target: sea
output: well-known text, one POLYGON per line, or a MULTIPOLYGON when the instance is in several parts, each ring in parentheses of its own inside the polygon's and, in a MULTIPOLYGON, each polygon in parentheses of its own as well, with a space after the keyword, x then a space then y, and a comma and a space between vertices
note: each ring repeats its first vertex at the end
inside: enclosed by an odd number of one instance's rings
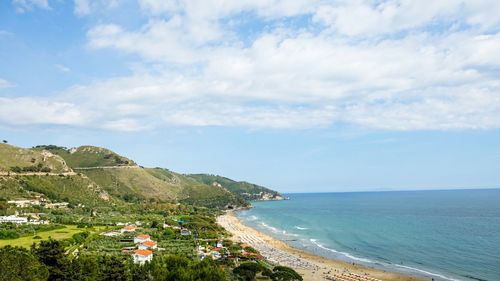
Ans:
POLYGON ((479 190, 404 191, 384 192, 320 193, 296 194, 286 194, 291 200, 253 202, 253 208, 235 213, 243 223, 295 247, 324 257, 342 260, 390 271, 403 273, 431 280, 453 280, 500 281, 500 188, 479 190))

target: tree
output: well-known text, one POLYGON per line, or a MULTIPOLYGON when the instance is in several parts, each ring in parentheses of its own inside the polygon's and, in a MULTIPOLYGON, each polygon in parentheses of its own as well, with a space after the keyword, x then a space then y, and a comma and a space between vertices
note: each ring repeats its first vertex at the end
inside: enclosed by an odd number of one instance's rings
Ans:
POLYGON ((191 274, 194 280, 215 281, 221 281, 226 280, 224 272, 212 261, 207 259, 206 259, 201 262, 195 264, 195 265, 191 267, 191 274))
POLYGON ((116 256, 112 256, 104 255, 99 258, 99 263, 101 267, 100 277, 99 280, 106 281, 124 281, 128 280, 128 268, 126 262, 122 257, 116 256))
POLYGON ((68 275, 68 280, 75 281, 92 281, 97 280, 100 273, 100 269, 98 260, 96 256, 90 255, 82 255, 77 259, 72 260, 69 270, 68 275))
POLYGON ((301 275, 291 268, 283 266, 275 266, 273 270, 271 277, 273 281, 302 281, 303 279, 301 275))
POLYGON ((40 263, 30 252, 23 248, 17 247, 7 246, 0 249, 0 281, 43 281, 47 280, 49 273, 47 267, 40 263))
POLYGON ((11 171, 16 173, 20 173, 22 172, 22 168, 18 166, 13 166, 12 168, 11 166, 11 171))
POLYGON ((248 281, 255 281, 257 273, 262 272, 264 272, 269 271, 268 269, 261 265, 257 263, 253 262, 245 262, 247 263, 243 263, 239 266, 234 269, 233 268, 233 273, 238 276, 243 280, 248 281))
POLYGON ((64 245, 59 241, 49 238, 51 239, 42 241, 37 247, 34 243, 32 246, 32 252, 38 259, 41 262, 48 267, 49 271, 49 276, 48 280, 52 280, 56 281, 62 280, 66 280, 66 273, 69 267, 69 261, 65 255, 64 245))

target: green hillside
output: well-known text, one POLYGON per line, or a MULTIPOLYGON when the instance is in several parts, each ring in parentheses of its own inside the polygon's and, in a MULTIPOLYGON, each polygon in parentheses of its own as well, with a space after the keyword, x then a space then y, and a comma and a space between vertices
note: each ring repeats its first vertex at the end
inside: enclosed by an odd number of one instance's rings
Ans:
POLYGON ((145 200, 151 201, 182 202, 207 206, 224 206, 228 204, 236 204, 241 201, 237 199, 235 195, 223 188, 206 185, 183 175, 159 168, 151 169, 139 167, 131 160, 105 148, 86 146, 70 149, 53 146, 39 146, 35 149, 45 149, 64 158, 69 165, 79 172, 83 174, 105 190, 112 196, 130 202, 137 202, 145 200))
POLYGON ((102 206, 106 206, 110 205, 111 201, 107 193, 85 176, 28 176, 0 177, 0 198, 8 199, 31 198, 36 194, 43 194, 47 198, 55 202, 67 202, 74 205, 83 204, 89 207, 102 206))
POLYGON ((126 202, 140 203, 147 202, 178 202, 209 207, 224 207, 230 205, 248 205, 247 200, 262 200, 279 199, 279 193, 258 185, 245 182, 237 182, 220 176, 202 175, 184 175, 160 168, 145 168, 138 166, 135 162, 108 149, 91 146, 84 146, 70 149, 52 145, 37 146, 31 149, 19 148, 3 143, 0 147, 0 168, 4 171, 0 178, 0 197, 7 199, 29 197, 30 192, 38 192, 55 201, 65 201, 95 206, 103 204, 126 202), (19 172, 14 175, 10 175, 5 172, 12 171, 12 167, 18 167, 19 172), (30 169, 34 166, 45 170, 34 173, 30 169), (62 172, 73 172, 77 173, 58 174, 62 172))
POLYGON ((81 172, 108 191, 113 196, 119 197, 128 201, 134 201, 153 198, 159 201, 174 201, 178 200, 182 191, 182 187, 178 185, 169 184, 155 177, 142 168, 126 168, 104 169, 100 168, 98 169, 82 170, 81 172))
POLYGON ((151 169, 145 169, 151 174, 169 184, 174 185, 182 186, 181 198, 182 197, 181 201, 190 204, 197 204, 207 206, 224 206, 228 204, 235 205, 247 205, 248 203, 240 199, 233 193, 222 187, 216 186, 211 186, 197 181, 189 177, 161 168, 155 168, 151 169))
POLYGON ((216 175, 204 174, 191 174, 187 176, 199 182, 216 187, 218 186, 223 187, 230 191, 247 200, 271 200, 275 199, 278 200, 282 199, 282 195, 277 192, 268 188, 254 184, 243 181, 237 181, 224 177, 216 175))
POLYGON ((41 172, 39 171, 56 173, 65 172, 70 172, 71 170, 66 164, 63 158, 46 150, 41 149, 37 150, 28 149, 16 147, 8 144, 0 144, 0 171, 16 171, 16 169, 21 169, 33 172, 41 172))
POLYGON ((112 151, 105 148, 90 146, 82 146, 75 148, 68 149, 64 147, 60 147, 52 145, 43 145, 34 147, 37 150, 42 149, 47 150, 64 158, 69 166, 73 168, 92 167, 122 166, 136 166, 135 162, 125 157, 119 155, 112 151))

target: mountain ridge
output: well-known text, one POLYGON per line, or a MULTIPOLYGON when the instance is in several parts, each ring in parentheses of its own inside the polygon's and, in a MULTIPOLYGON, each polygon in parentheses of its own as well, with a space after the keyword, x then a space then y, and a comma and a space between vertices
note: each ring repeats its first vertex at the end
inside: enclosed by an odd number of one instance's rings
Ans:
POLYGON ((86 145, 73 148, 69 148, 52 145, 39 145, 32 148, 22 148, 1 143, 0 150, 0 178, 0 188, 11 187, 9 192, 0 192, 1 197, 22 196, 23 192, 15 192, 24 189, 30 192, 39 192, 57 199, 63 198, 76 203, 79 197, 85 197, 88 204, 126 203, 149 202, 176 202, 209 207, 224 208, 230 206, 249 206, 249 200, 261 200, 254 196, 256 191, 263 191, 273 197, 279 193, 263 187, 249 183, 235 181, 228 178, 221 180, 222 184, 208 184, 195 177, 178 173, 162 168, 147 168, 137 165, 137 163, 106 148, 86 145), (246 196, 242 190, 251 190, 251 196, 246 196))

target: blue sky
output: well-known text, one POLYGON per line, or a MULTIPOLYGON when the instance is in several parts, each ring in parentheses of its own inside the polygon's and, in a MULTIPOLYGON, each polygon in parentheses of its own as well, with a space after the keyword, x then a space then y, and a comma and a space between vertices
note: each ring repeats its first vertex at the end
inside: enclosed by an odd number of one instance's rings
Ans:
POLYGON ((492 0, 468 1, 380 1, 266 0, 243 1, 76 0, 8 0, 0 2, 0 136, 13 144, 27 147, 39 144, 55 144, 70 147, 85 144, 104 146, 137 160, 141 165, 166 167, 181 172, 207 172, 259 183, 285 192, 499 187, 500 177, 500 20, 500 3, 492 0))

